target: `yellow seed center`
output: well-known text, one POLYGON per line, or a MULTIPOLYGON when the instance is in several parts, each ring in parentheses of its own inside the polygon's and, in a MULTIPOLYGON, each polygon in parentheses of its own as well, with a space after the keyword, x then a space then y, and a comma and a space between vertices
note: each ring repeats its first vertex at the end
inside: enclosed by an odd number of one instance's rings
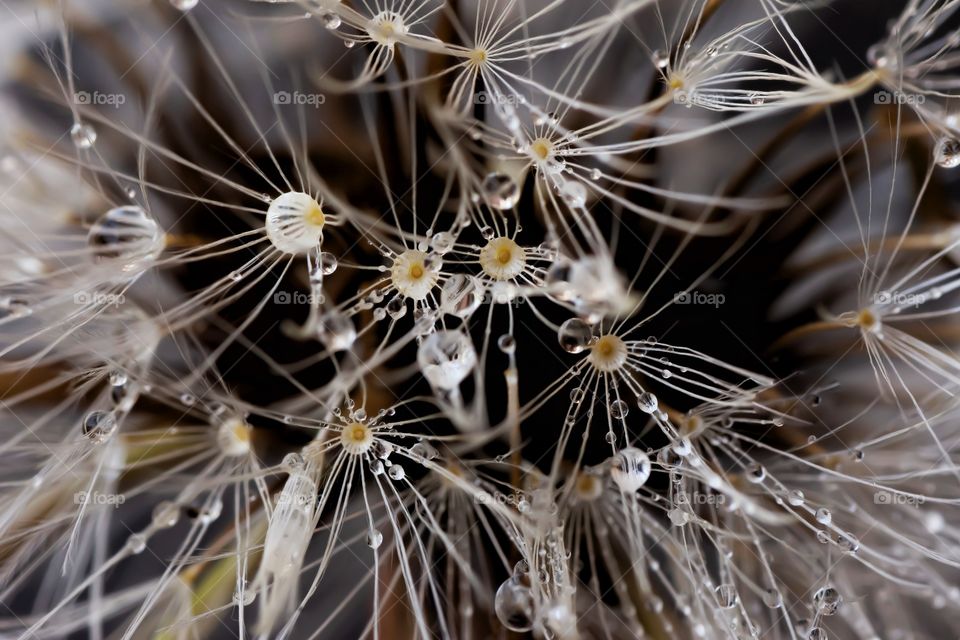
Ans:
POLYGON ((418 279, 422 278, 424 274, 424 270, 422 266, 418 264, 415 264, 410 267, 409 273, 410 277, 414 279, 418 279))
POLYGON ((347 428, 348 438, 355 443, 363 443, 367 436, 367 428, 363 425, 359 423, 355 423, 347 428))
POLYGON ((600 339, 595 347, 595 349, 601 357, 608 358, 615 353, 617 346, 614 339, 609 336, 605 336, 600 339))
POLYGON ((497 254, 497 260, 500 264, 505 265, 511 261, 512 257, 512 253, 509 248, 502 248, 497 254))
POLYGON ((325 216, 320 207, 318 206, 311 206, 304 214, 304 219, 308 224, 316 226, 323 226, 325 222, 325 216))
POLYGON ((541 160, 546 160, 550 155, 552 148, 552 144, 547 140, 543 138, 539 138, 531 143, 531 151, 535 157, 541 160))

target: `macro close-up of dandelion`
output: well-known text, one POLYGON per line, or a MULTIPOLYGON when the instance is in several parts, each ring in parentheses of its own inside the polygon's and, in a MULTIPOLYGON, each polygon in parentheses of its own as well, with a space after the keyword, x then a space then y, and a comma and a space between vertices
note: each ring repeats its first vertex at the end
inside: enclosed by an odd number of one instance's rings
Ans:
POLYGON ((948 640, 960 632, 960 0, 0 0, 0 434, 0 639, 631 639, 948 640))

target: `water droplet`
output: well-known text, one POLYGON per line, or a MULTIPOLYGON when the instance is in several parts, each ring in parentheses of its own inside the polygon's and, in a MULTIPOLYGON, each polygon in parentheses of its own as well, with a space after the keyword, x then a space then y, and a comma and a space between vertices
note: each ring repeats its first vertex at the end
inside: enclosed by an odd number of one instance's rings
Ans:
POLYGON ((398 295, 389 301, 386 306, 387 313, 389 314, 392 319, 397 320, 403 317, 407 311, 405 301, 402 297, 398 295))
POLYGON ((296 255, 305 254, 316 249, 322 241, 326 217, 319 203, 309 194, 301 192, 287 192, 270 201, 266 216, 264 229, 268 238, 275 248, 284 253, 296 255))
POLYGON ((609 410, 610 415, 613 419, 622 420, 629 414, 629 406, 622 400, 617 399, 610 403, 609 410))
POLYGON ((721 584, 715 588, 715 592, 720 607, 724 609, 729 609, 734 607, 738 601, 738 594, 735 585, 731 584, 721 584))
POLYGON ((78 149, 88 149, 93 146, 97 138, 97 134, 92 125, 78 122, 73 125, 70 130, 70 136, 73 143, 78 149))
POLYGON ((747 474, 748 481, 755 483, 761 483, 766 477, 766 471, 762 464, 756 463, 749 467, 747 474))
POLYGON ((653 414, 659 409, 657 396, 649 392, 644 392, 637 397, 637 404, 641 411, 648 414, 653 414))
POLYGON ((855 553, 859 551, 860 544, 857 538, 853 535, 849 533, 839 534, 837 538, 837 544, 841 550, 847 553, 855 553))
POLYGON ((116 417, 113 412, 107 411, 91 411, 85 417, 82 424, 82 431, 83 435, 96 444, 101 444, 109 439, 112 434, 116 431, 117 427, 116 417))
POLYGON ((795 506, 801 506, 804 502, 805 498, 803 492, 799 490, 793 490, 788 493, 787 500, 790 505, 795 506))
POLYGON ((832 520, 832 514, 828 509, 820 507, 822 508, 817 509, 815 513, 815 517, 818 522, 824 525, 829 525, 832 520))
POLYGON ((670 61, 669 52, 662 50, 655 50, 652 55, 652 58, 655 66, 659 69, 666 69, 670 61))
POLYGON ((766 606, 772 608, 778 608, 782 606, 782 598, 780 592, 776 589, 772 588, 766 590, 763 595, 763 601, 766 606))
POLYGON ((564 322, 561 326, 558 333, 558 339, 561 346, 567 352, 576 354, 582 352, 593 342, 594 338, 593 332, 591 326, 580 318, 571 318, 564 322))
POLYGON ((319 258, 319 266, 323 275, 330 275, 336 271, 338 267, 338 260, 335 255, 329 252, 321 252, 319 258))
POLYGON ((136 554, 143 552, 146 548, 146 538, 141 534, 133 534, 127 538, 127 547, 131 553, 136 554))
POLYGON ((179 515, 180 511, 177 505, 169 501, 161 501, 155 505, 152 511, 152 522, 154 527, 161 529, 173 527, 179 519, 179 515))
POLYGON ((170 0, 172 6, 177 9, 181 11, 187 11, 197 6, 200 0, 170 0))
POLYGON ((405 470, 400 464, 394 464, 389 467, 387 474, 391 479, 399 481, 405 478, 405 470))
POLYGON ((164 249, 164 235, 156 221, 140 207, 135 205, 128 205, 111 209, 94 222, 88 233, 87 242, 92 251, 94 260, 98 262, 115 262, 125 271, 130 271, 154 260, 164 249))
POLYGON ((628 447, 623 449, 614 456, 611 462, 611 476, 615 483, 625 492, 632 493, 644 485, 651 474, 651 463, 648 455, 639 449, 632 447, 628 447))
POLYGON ((502 584, 498 589, 495 596, 495 610, 497 617, 506 628, 515 632, 526 632, 533 628, 534 601, 530 589, 522 584, 517 578, 511 577, 502 584))
POLYGON ((690 515, 685 511, 680 508, 673 508, 668 512, 668 516, 671 522, 674 526, 683 526, 688 523, 690 519, 690 515))
POLYGON ((481 186, 485 200, 490 206, 500 210, 507 210, 513 208, 517 203, 521 193, 518 185, 512 178, 501 172, 491 172, 485 176, 481 186))
POLYGON ((504 334, 499 337, 498 342, 498 346, 503 353, 508 354, 514 353, 516 349, 516 339, 510 334, 504 334))
POLYGON ((326 29, 331 30, 335 30, 339 28, 342 22, 340 17, 335 13, 331 12, 323 15, 321 19, 323 24, 326 29))
POLYGON ((301 454, 294 452, 285 455, 281 464, 291 473, 303 470, 306 466, 306 462, 301 454))
POLYGON ((935 153, 936 163, 943 168, 955 168, 960 166, 960 140, 953 138, 946 137, 939 140, 936 146, 935 153))
POLYGON ((843 599, 840 593, 835 588, 827 586, 820 589, 814 594, 814 604, 819 615, 830 616, 836 614, 840 607, 843 599))
POLYGON ((439 232, 431 237, 430 241, 430 245, 434 252, 440 255, 444 255, 454 248, 455 241, 454 236, 448 232, 439 232))
POLYGON ((561 197, 570 207, 575 208, 583 207, 586 203, 587 197, 587 189, 581 182, 573 180, 568 180, 562 184, 560 192, 561 197))
POLYGON ((481 281, 475 276, 463 274, 454 274, 445 281, 441 290, 441 309, 446 313, 465 319, 470 318, 483 302, 485 288, 481 281))
POLYGON ((470 337, 459 331, 448 331, 435 332, 426 337, 419 348, 417 358, 423 375, 433 387, 443 390, 455 389, 473 370, 477 361, 476 353, 470 337))
POLYGON ((439 451, 433 446, 426 442, 418 442, 411 447, 410 452, 413 456, 421 459, 427 461, 433 460, 439 457, 439 451))
POLYGON ((366 541, 366 545, 372 549, 378 549, 381 545, 383 541, 383 536, 381 532, 377 529, 372 528, 367 532, 366 541))

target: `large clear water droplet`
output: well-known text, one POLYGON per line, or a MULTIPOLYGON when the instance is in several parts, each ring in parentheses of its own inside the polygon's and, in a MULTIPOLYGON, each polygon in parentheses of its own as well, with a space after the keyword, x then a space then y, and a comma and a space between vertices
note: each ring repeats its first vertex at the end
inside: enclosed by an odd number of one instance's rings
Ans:
POLYGON ((564 322, 561 326, 558 333, 558 339, 561 346, 567 352, 576 354, 584 351, 594 341, 594 335, 591 325, 579 318, 571 318, 564 322))
POLYGON ((366 545, 372 549, 376 549, 380 547, 383 541, 383 535, 378 529, 371 528, 368 532, 366 538, 366 545))
POLYGON ((935 157, 937 165, 943 168, 955 168, 960 166, 960 140, 953 138, 945 137, 938 142, 935 151, 935 157))
POLYGON ((737 588, 732 584, 722 584, 716 587, 715 591, 720 607, 724 609, 732 608, 737 604, 738 598, 737 588))
POLYGON ((520 194, 520 188, 514 180, 505 174, 498 172, 491 172, 485 177, 482 184, 482 189, 486 200, 489 205, 500 210, 505 210, 513 208, 519 200, 520 194))
POLYGON ((87 237, 88 246, 92 249, 94 259, 98 262, 110 262, 118 264, 124 271, 134 270, 156 259, 164 249, 164 235, 156 221, 139 206, 129 205, 110 209, 92 225, 87 237))
POLYGON ((455 240, 454 236, 448 232, 440 232, 433 235, 430 240, 430 245, 434 252, 440 255, 444 255, 454 248, 455 240))
POLYGON ((515 632, 526 632, 533 628, 534 608, 534 603, 531 590, 513 576, 502 584, 498 589, 495 596, 495 610, 498 620, 508 629, 515 632))
POLYGON ((116 417, 113 412, 107 411, 91 411, 85 417, 82 424, 82 431, 83 435, 93 442, 99 444, 105 442, 117 430, 117 424, 116 417))
POLYGON ((651 462, 648 455, 639 449, 632 447, 623 449, 614 456, 611 462, 611 476, 615 483, 625 492, 632 493, 644 485, 650 476, 651 472, 651 462))
POLYGON ((577 181, 572 180, 564 182, 560 190, 560 194, 563 199, 570 207, 577 208, 582 207, 586 204, 587 196, 587 189, 583 184, 577 181))
POLYGON ((441 309, 446 313, 465 319, 469 318, 482 305, 484 294, 484 287, 481 281, 473 275, 455 274, 446 280, 441 291, 441 309))
POLYGON ((820 589, 814 594, 814 604, 819 615, 831 616, 837 613, 842 603, 843 599, 839 591, 832 587, 827 586, 820 589))
POLYGON ((648 414, 653 414, 658 410, 659 406, 657 396, 649 392, 643 392, 637 398, 637 404, 641 411, 648 414))

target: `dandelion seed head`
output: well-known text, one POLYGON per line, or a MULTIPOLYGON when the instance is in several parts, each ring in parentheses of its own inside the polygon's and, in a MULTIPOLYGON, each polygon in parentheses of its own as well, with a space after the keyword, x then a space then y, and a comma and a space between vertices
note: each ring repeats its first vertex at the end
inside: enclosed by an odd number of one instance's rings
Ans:
POLYGON ((340 434, 340 440, 341 446, 345 452, 351 455, 358 456, 365 454, 370 450, 374 440, 374 435, 373 430, 369 425, 359 422, 352 422, 342 427, 340 434))
POLYGON ((613 334, 607 334, 598 338, 590 347, 588 358, 591 365, 599 371, 609 373, 621 369, 627 362, 628 351, 627 346, 621 338, 613 334))
POLYGON ((547 138, 541 137, 533 140, 529 145, 529 153, 535 163, 545 163, 552 158, 554 151, 554 144, 547 138))
POLYGON ((379 13, 371 20, 367 30, 370 37, 378 44, 392 49, 398 38, 406 34, 407 28, 404 23, 403 16, 396 12, 390 11, 384 11, 379 13))
POLYGON ((439 278, 437 271, 428 265, 428 255, 424 252, 413 248, 400 254, 394 258, 390 271, 391 283, 402 296, 418 301, 425 300, 438 282, 439 278))
POLYGON ((577 474, 574 484, 574 498, 576 502, 592 502, 598 499, 603 495, 604 485, 603 478, 596 472, 592 470, 584 470, 577 474))
POLYGON ((526 250, 509 237, 496 237, 487 242, 480 252, 480 265, 486 275, 495 280, 501 281, 513 279, 522 273, 526 264, 526 250))
POLYGON ((467 57, 468 65, 473 68, 478 69, 484 66, 488 59, 488 51, 484 48, 479 47, 473 49, 469 52, 467 57))
POLYGON ((217 431, 217 442, 225 456, 237 457, 247 455, 251 452, 252 442, 252 427, 244 420, 237 416, 230 416, 221 422, 217 431))

